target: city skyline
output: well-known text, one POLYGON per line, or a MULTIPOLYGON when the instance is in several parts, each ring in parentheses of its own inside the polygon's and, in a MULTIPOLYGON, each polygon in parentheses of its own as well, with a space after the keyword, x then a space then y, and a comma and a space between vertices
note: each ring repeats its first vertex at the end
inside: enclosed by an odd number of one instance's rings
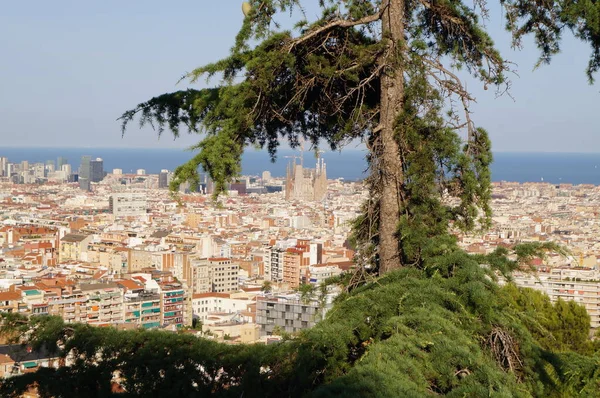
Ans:
MULTIPOLYGON (((167 134, 161 138, 151 129, 130 128, 122 139, 120 125, 116 119, 126 110, 154 95, 188 87, 185 82, 175 84, 185 72, 226 55, 243 18, 239 2, 225 2, 214 5, 185 1, 178 7, 155 1, 146 1, 141 9, 135 2, 124 5, 113 0, 98 4, 85 4, 73 1, 63 2, 61 7, 54 4, 39 4, 33 12, 26 4, 12 3, 5 6, 0 21, 0 34, 10 38, 3 51, 9 61, 0 66, 0 85, 8 95, 0 97, 0 138, 5 146, 83 147, 154 148, 184 148, 196 143, 200 136, 183 134, 177 141, 167 134), (188 51, 192 44, 195 51, 188 51)), ((595 104, 598 98, 598 84, 588 85, 584 72, 589 51, 585 45, 569 37, 563 43, 563 52, 555 57, 552 63, 532 72, 538 55, 529 39, 524 42, 525 50, 518 52, 510 49, 510 38, 502 29, 503 24, 497 5, 492 5, 488 28, 503 55, 517 64, 518 74, 512 76, 512 98, 506 95, 496 99, 493 92, 485 91, 475 82, 467 79, 468 85, 478 101, 473 107, 473 117, 477 124, 489 130, 495 151, 596 152, 600 146, 600 136, 595 120, 595 104)), ((315 6, 306 9, 309 16, 316 15, 315 6)), ((201 87, 207 84, 202 82, 192 87, 201 87)))

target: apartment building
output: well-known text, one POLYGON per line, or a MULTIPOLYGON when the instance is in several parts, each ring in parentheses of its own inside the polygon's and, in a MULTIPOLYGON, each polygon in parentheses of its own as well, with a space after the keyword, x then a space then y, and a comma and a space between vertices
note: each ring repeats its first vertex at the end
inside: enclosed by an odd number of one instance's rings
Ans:
POLYGON ((69 285, 58 284, 54 286, 46 286, 44 295, 48 308, 49 315, 60 316, 67 323, 87 323, 87 304, 88 298, 80 288, 69 285))
POLYGON ((233 292, 239 290, 239 267, 237 263, 233 263, 229 258, 209 258, 210 269, 211 290, 218 293, 233 292))
POLYGON ((159 323, 163 326, 170 326, 172 325, 179 328, 187 324, 191 324, 191 320, 184 322, 184 318, 187 318, 186 297, 186 291, 180 286, 173 286, 165 285, 167 286, 162 286, 159 294, 160 300, 161 318, 159 323))
POLYGON ((111 213, 116 217, 135 217, 145 215, 148 207, 146 194, 138 193, 126 192, 128 193, 115 193, 109 197, 109 208, 111 213))
POLYGON ((243 293, 239 294, 231 293, 203 293, 199 294, 194 294, 192 298, 192 309, 194 318, 205 322, 211 313, 227 313, 225 314, 239 313, 243 315, 248 311, 248 307, 256 302, 255 301, 243 293))
POLYGON ((319 302, 315 300, 305 301, 300 300, 298 295, 283 295, 279 296, 258 296, 256 303, 256 323, 260 328, 260 337, 272 335, 276 328, 283 332, 292 333, 313 327, 316 323, 321 318, 323 311, 319 302))
POLYGON ((295 248, 289 248, 283 255, 283 282, 288 283, 289 287, 292 289, 298 288, 300 284, 300 269, 302 265, 303 261, 303 255, 302 251, 295 248))
POLYGON ((265 280, 276 282, 283 282, 283 256, 285 252, 283 249, 278 248, 274 247, 266 248, 264 260, 264 274, 265 280))
POLYGON ((158 294, 150 292, 142 292, 132 295, 126 295, 124 298, 123 308, 124 314, 124 324, 134 324, 145 329, 149 329, 159 327, 161 324, 161 296, 158 294))
POLYGON ((239 266, 237 262, 233 262, 231 259, 222 257, 215 257, 206 259, 195 259, 191 260, 192 276, 192 283, 193 293, 200 294, 198 293, 214 292, 221 293, 234 292, 239 289, 239 266))
POLYGON ((92 235, 72 234, 67 234, 60 240, 59 255, 59 263, 64 263, 62 262, 73 260, 77 261, 81 259, 82 253, 86 251, 89 244, 92 240, 92 235))
POLYGON ((123 322, 123 290, 115 283, 100 283, 96 284, 80 284, 81 291, 87 298, 86 304, 87 318, 87 323, 96 326, 107 326, 117 324, 123 322))

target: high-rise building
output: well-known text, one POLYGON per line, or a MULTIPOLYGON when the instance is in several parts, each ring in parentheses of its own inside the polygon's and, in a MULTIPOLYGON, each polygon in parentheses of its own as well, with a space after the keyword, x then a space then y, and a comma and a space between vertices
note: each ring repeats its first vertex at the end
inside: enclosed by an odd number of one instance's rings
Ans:
POLYGON ((144 169, 137 169, 136 171, 136 175, 146 175, 146 170, 144 169))
POLYGON ((159 180, 158 185, 159 189, 164 189, 169 187, 169 171, 167 170, 161 170, 161 172, 159 174, 159 180))
POLYGON ((268 183, 271 181, 272 177, 270 171, 263 171, 262 176, 262 181, 263 185, 268 183))
POLYGON ((61 167, 61 171, 63 171, 68 178, 72 173, 72 169, 70 164, 63 164, 61 167))
POLYGON ((68 163, 68 161, 66 158, 62 157, 58 157, 57 160, 56 170, 62 170, 62 166, 68 163))
POLYGON ((286 189, 285 194, 286 200, 323 201, 327 192, 327 186, 326 165, 323 158, 318 157, 315 169, 311 169, 303 168, 302 163, 297 164, 295 159, 288 166, 287 170, 286 189))
MULTIPOLYGON (((47 160, 45 165, 46 175, 55 171, 56 171, 55 162, 52 160, 47 160)), ((61 168, 57 169, 60 170, 60 169, 61 168)))
POLYGON ((273 247, 267 249, 265 253, 264 262, 264 276, 265 280, 276 282, 283 282, 283 256, 285 252, 284 249, 273 247))
POLYGON ((91 156, 82 156, 79 171, 79 176, 78 178, 79 186, 82 190, 89 191, 91 187, 90 182, 91 184, 91 165, 90 167, 91 160, 91 156))
POLYGON ((246 195, 247 193, 247 187, 246 182, 245 180, 239 181, 239 180, 230 184, 229 190, 232 191, 237 191, 239 195, 246 195))
POLYGON ((228 258, 220 258, 197 259, 193 259, 190 264, 192 276, 191 284, 194 293, 204 293, 209 292, 224 293, 237 291, 239 288, 239 265, 228 258))
POLYGON ((8 167, 8 159, 5 157, 0 157, 0 177, 5 177, 9 176, 8 173, 7 169, 8 167))
POLYGON ((27 161, 22 161, 21 164, 21 169, 18 181, 20 183, 27 184, 31 183, 30 171, 29 162, 27 161))
POLYGON ((42 179, 46 176, 45 171, 45 165, 42 163, 36 163, 33 165, 34 173, 34 177, 37 179, 42 179))
POLYGON ((7 177, 11 177, 14 174, 18 173, 19 167, 19 165, 17 164, 11 163, 7 163, 6 166, 5 170, 6 174, 7 177))
POLYGON ((96 160, 91 160, 90 163, 90 181, 93 182, 99 182, 103 180, 104 178, 103 159, 99 158, 94 159, 96 160))

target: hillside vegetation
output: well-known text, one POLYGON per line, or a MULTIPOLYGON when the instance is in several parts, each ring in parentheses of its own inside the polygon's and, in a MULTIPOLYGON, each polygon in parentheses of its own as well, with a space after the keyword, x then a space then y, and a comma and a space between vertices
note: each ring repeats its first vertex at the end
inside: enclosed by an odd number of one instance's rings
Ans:
POLYGON ((3 330, 39 346, 57 350, 60 356, 74 359, 72 365, 54 369, 47 368, 3 381, 0 390, 1 396, 17 396, 29 386, 37 385, 43 397, 111 396, 111 381, 116 375, 127 392, 123 396, 145 396, 292 397, 305 396, 384 397, 389 396, 416 397, 442 395, 480 397, 484 396, 595 397, 600 389, 600 360, 596 346, 589 339, 589 317, 583 308, 573 303, 551 303, 546 295, 509 284, 501 288, 495 279, 498 274, 508 275, 520 262, 508 260, 504 249, 488 256, 471 256, 459 250, 450 250, 430 258, 422 269, 406 268, 389 273, 342 295, 325 320, 312 329, 274 345, 231 346, 189 335, 155 331, 120 331, 110 328, 96 328, 85 325, 65 325, 59 318, 32 318, 28 323, 13 315, 3 316, 3 330))

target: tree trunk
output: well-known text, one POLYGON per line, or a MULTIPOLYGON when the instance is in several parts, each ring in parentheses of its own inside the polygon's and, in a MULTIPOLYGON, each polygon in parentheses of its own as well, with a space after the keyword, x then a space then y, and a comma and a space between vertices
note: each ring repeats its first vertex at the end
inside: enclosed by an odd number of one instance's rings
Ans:
POLYGON ((382 30, 384 37, 391 49, 387 56, 381 61, 388 63, 382 76, 381 86, 380 121, 381 130, 378 138, 379 144, 376 154, 380 168, 381 186, 379 230, 379 271, 381 275, 393 269, 401 267, 401 261, 397 234, 400 206, 400 199, 399 194, 402 187, 402 165, 399 152, 399 147, 395 137, 394 127, 396 119, 402 107, 404 91, 404 85, 402 67, 399 55, 404 37, 404 0, 385 0, 382 5, 386 7, 382 20, 382 30))

